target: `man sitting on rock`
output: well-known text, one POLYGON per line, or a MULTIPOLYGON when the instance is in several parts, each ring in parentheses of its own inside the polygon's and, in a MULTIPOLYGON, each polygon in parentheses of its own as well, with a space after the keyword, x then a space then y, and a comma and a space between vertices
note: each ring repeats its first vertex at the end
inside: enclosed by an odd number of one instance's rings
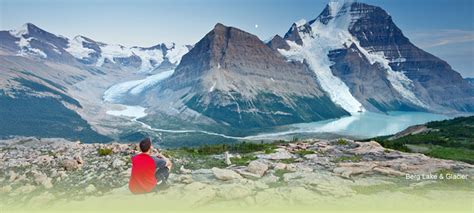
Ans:
POLYGON ((129 183, 129 188, 132 193, 137 194, 148 193, 159 188, 167 186, 167 181, 172 165, 171 161, 159 153, 156 157, 151 155, 152 151, 151 138, 146 138, 141 141, 139 145, 141 153, 136 155, 132 157, 132 168, 131 177, 129 183))

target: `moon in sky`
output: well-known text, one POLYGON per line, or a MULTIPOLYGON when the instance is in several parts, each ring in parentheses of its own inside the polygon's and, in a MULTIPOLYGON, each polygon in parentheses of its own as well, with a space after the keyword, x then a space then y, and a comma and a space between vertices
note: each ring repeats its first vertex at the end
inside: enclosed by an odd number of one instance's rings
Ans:
POLYGON ((255 28, 258 28, 259 27, 258 24, 255 24, 255 28))

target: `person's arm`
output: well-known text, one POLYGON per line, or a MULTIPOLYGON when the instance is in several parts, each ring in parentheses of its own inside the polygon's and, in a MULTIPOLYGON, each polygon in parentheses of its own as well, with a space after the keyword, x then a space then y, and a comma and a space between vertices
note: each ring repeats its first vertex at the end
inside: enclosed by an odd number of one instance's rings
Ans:
POLYGON ((170 170, 172 165, 172 164, 171 160, 160 153, 159 154, 158 152, 157 157, 162 159, 166 161, 166 168, 167 166, 170 170))

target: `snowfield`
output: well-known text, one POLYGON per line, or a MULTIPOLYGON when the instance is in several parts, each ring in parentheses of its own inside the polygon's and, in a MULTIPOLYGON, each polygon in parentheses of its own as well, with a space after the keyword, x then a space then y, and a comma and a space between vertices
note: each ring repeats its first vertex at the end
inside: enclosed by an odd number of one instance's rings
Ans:
POLYGON ((83 59, 89 57, 89 54, 94 53, 94 50, 92 49, 87 48, 83 47, 83 42, 88 42, 81 36, 77 36, 73 38, 75 39, 70 40, 69 43, 68 48, 64 49, 76 58, 81 59, 83 59))

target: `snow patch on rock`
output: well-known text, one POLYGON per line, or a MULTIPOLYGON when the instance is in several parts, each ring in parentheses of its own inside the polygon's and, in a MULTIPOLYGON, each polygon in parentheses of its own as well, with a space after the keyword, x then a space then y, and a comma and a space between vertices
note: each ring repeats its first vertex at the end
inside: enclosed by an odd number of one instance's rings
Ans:
POLYGON ((83 42, 87 42, 86 41, 82 36, 76 36, 75 38, 69 41, 68 48, 64 49, 76 58, 81 59, 89 57, 89 54, 94 53, 94 50, 92 49, 87 48, 83 46, 83 42))

